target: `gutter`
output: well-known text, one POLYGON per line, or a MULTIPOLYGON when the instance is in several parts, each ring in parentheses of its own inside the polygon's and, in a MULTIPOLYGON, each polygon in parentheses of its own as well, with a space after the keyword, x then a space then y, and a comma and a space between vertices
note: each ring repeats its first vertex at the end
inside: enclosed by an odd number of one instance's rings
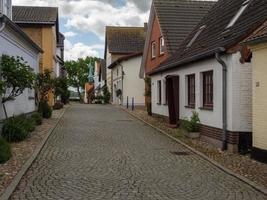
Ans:
POLYGON ((223 81, 222 90, 222 101, 223 99, 222 108, 223 112, 222 113, 223 133, 222 138, 223 139, 222 144, 222 151, 223 151, 227 150, 228 146, 227 135, 227 67, 226 63, 222 59, 219 52, 216 52, 215 55, 216 60, 221 64, 222 68, 222 77, 223 81))

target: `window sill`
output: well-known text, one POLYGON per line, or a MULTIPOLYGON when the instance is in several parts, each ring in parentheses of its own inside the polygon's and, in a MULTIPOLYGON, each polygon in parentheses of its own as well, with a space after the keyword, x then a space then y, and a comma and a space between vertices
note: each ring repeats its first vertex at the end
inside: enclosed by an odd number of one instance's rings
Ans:
POLYGON ((165 103, 162 105, 167 106, 168 106, 168 103, 165 103))
POLYGON ((35 98, 33 97, 28 97, 29 100, 35 100, 35 98))
POLYGON ((190 105, 186 105, 188 106, 184 106, 186 107, 184 108, 195 109, 195 106, 190 105))
POLYGON ((161 57, 164 56, 165 53, 163 52, 161 53, 160 54, 159 56, 161 57))
POLYGON ((152 57, 151 60, 155 60, 156 59, 156 55, 155 57, 152 57))
POLYGON ((201 110, 213 111, 213 107, 209 107, 205 106, 207 107, 199 107, 200 111, 201 110))
POLYGON ((163 105, 161 103, 157 103, 157 105, 163 105))

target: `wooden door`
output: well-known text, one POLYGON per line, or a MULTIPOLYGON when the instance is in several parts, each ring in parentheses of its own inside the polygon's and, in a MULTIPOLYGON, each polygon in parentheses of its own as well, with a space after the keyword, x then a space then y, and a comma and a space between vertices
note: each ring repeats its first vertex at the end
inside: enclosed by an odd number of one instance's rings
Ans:
POLYGON ((167 94, 168 99, 169 117, 169 121, 170 125, 177 125, 179 120, 179 76, 168 76, 167 78, 166 76, 166 80, 167 94))

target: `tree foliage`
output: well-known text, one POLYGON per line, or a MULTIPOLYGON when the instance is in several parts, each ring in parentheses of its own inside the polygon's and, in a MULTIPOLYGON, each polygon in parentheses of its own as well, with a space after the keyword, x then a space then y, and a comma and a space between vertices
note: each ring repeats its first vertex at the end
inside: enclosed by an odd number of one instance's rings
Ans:
POLYGON ((36 89, 38 90, 39 94, 39 102, 47 102, 48 100, 48 96, 49 92, 54 90, 54 80, 51 75, 51 72, 49 70, 45 70, 44 73, 40 73, 37 75, 36 82, 36 89))
POLYGON ((57 77, 54 82, 55 86, 55 98, 60 97, 62 102, 62 103, 66 104, 68 100, 69 94, 68 87, 69 89, 68 80, 66 77, 57 77))
POLYGON ((7 111, 6 113, 5 103, 8 101, 14 100, 23 93, 25 89, 30 88, 28 89, 33 89, 34 85, 35 76, 34 72, 27 63, 27 62, 24 61, 22 57, 15 57, 7 55, 2 55, 1 57, 0 68, 1 66, 0 72, 1 72, 0 76, 2 77, 2 81, 0 84, 0 94, 2 91, 2 101, 6 117, 7 117, 7 111))
POLYGON ((89 74, 88 64, 90 64, 94 65, 95 61, 98 61, 98 58, 94 57, 86 57, 85 59, 79 58, 78 60, 74 61, 75 60, 70 61, 66 61, 65 64, 66 70, 68 74, 68 79, 70 86, 74 87, 77 91, 80 99, 82 102, 81 88, 84 88, 86 82, 88 82, 88 78, 89 74))

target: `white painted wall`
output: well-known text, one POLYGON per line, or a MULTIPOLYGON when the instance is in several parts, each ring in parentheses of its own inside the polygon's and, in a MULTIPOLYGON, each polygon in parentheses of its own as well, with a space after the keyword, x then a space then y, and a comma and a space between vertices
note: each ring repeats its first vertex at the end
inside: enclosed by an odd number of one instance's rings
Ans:
MULTIPOLYGON (((7 27, 4 31, 0 33, 0 55, 5 54, 13 56, 21 56, 30 66, 34 71, 36 73, 40 72, 39 71, 39 53, 35 50, 16 33, 15 33, 7 27)), ((9 117, 15 115, 17 115, 23 113, 28 113, 32 112, 36 110, 35 101, 34 99, 30 99, 29 97, 33 97, 32 92, 28 91, 28 89, 26 89, 22 95, 18 97, 15 101, 8 102, 6 103, 6 107, 8 114, 9 117)), ((4 112, 2 106, 0 102, 0 119, 4 119, 4 112)))
MULTIPOLYGON (((157 81, 159 80, 164 81, 167 75, 179 75, 180 79, 180 118, 191 117, 193 109, 187 108, 187 90, 186 75, 195 74, 196 82, 196 110, 199 114, 201 123, 205 125, 217 128, 222 128, 222 66, 217 62, 215 58, 210 59, 194 63, 166 72, 152 76, 152 112, 159 115, 168 116, 168 105, 157 105, 157 81), (201 72, 213 70, 214 90, 214 106, 212 111, 199 109, 202 107, 202 83, 201 72)), ((227 127, 229 131, 252 132, 252 103, 251 70, 251 65, 247 63, 243 64, 239 63, 240 53, 226 55, 222 57, 228 66, 227 79, 227 105, 228 103, 227 112, 227 127)), ((165 91, 165 87, 162 87, 162 94, 164 95, 165 91)), ((164 96, 161 98, 164 99, 164 96)))
MULTIPOLYGON (((121 62, 121 64, 116 66, 112 69, 113 79, 113 87, 115 83, 116 84, 118 88, 122 89, 122 83, 123 85, 123 92, 122 90, 123 96, 121 104, 122 103, 125 107, 127 104, 127 95, 129 99, 129 105, 131 105, 132 99, 133 97, 135 102, 135 106, 144 106, 145 104, 145 99, 144 94, 145 88, 145 84, 144 80, 139 78, 139 72, 141 64, 142 56, 138 56, 125 61, 121 62), (122 80, 122 67, 125 74, 123 78, 123 83, 122 80), (118 70, 118 76, 117 73, 117 68, 118 70)), ((114 87, 113 103, 115 104, 119 104, 120 102, 118 98, 116 96, 115 89, 114 87)))

